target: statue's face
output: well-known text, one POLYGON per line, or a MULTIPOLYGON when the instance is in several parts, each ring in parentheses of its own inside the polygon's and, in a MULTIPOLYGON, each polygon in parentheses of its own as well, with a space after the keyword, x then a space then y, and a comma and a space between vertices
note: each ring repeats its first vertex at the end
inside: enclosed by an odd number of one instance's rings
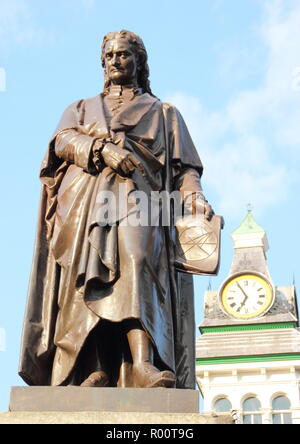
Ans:
POLYGON ((113 84, 122 85, 131 84, 136 82, 137 76, 137 69, 138 65, 136 56, 133 51, 130 44, 126 39, 121 38, 111 40, 106 44, 105 51, 105 66, 108 78, 113 84))

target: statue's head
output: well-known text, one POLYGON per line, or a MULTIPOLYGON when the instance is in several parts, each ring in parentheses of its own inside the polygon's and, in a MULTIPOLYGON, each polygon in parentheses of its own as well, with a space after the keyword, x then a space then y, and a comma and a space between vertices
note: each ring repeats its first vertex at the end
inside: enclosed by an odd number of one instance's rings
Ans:
POLYGON ((152 94, 150 87, 149 77, 148 56, 145 47, 141 38, 133 32, 123 30, 121 31, 107 34, 103 39, 102 50, 102 65, 105 71, 105 91, 112 84, 119 84, 124 85, 129 84, 133 84, 140 88, 145 92, 152 94))

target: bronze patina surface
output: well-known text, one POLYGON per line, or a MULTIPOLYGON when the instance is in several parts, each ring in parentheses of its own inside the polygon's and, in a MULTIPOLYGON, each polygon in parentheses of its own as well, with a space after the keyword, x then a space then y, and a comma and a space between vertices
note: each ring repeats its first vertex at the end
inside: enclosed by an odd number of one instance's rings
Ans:
MULTIPOLYGON (((109 33, 104 39, 102 49, 102 61, 105 73, 104 93, 92 98, 77 101, 66 109, 50 142, 41 170, 42 191, 34 258, 24 325, 20 367, 20 375, 30 385, 102 387, 126 387, 147 388, 160 387, 195 388, 195 353, 193 283, 191 275, 177 272, 174 266, 173 253, 172 227, 160 224, 137 226, 122 223, 135 213, 130 206, 110 217, 105 225, 99 223, 99 215, 104 208, 100 196, 106 193, 112 193, 118 206, 138 189, 150 197, 151 192, 177 191, 182 195, 203 195, 200 182, 203 167, 182 116, 174 106, 163 103, 151 93, 146 51, 141 39, 132 32, 109 33)), ((214 212, 205 200, 200 204, 193 200, 193 205, 200 205, 202 213, 208 221, 214 212)))

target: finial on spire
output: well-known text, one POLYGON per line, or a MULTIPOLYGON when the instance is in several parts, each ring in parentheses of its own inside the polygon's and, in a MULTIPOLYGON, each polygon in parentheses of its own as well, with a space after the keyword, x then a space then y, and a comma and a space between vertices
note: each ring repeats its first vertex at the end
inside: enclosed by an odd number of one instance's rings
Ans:
POLYGON ((253 207, 251 203, 248 203, 247 205, 247 209, 248 213, 252 213, 253 207))

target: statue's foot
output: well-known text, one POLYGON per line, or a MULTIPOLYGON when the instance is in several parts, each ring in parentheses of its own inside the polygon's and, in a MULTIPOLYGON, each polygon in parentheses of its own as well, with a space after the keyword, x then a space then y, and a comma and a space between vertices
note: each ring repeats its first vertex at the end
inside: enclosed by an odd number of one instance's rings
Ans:
POLYGON ((156 388, 160 387, 169 388, 174 388, 176 383, 176 378, 174 374, 170 371, 160 371, 152 365, 148 363, 144 363, 140 365, 133 365, 133 380, 135 388, 156 388))
POLYGON ((99 372, 92 373, 81 385, 81 387, 108 387, 109 385, 109 379, 107 375, 104 371, 97 371, 99 372))

